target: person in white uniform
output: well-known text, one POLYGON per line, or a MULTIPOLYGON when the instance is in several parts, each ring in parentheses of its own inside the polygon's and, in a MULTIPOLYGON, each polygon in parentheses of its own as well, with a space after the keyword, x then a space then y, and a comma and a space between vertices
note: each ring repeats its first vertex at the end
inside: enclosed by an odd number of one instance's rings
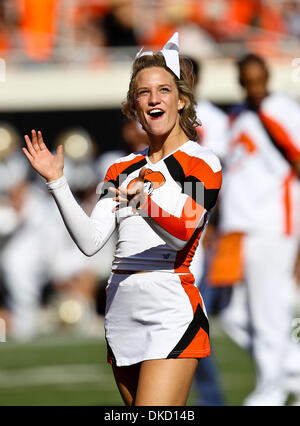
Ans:
POLYGON ((288 395, 288 390, 285 386, 287 371, 300 374, 300 354, 299 345, 292 344, 291 334, 292 308, 296 285, 294 274, 294 266, 298 255, 299 239, 299 207, 300 147, 300 107, 298 103, 282 94, 268 92, 268 68, 261 57, 253 55, 247 55, 238 62, 240 82, 246 93, 246 101, 234 121, 232 126, 222 194, 219 205, 220 209, 219 232, 224 236, 240 234, 239 245, 241 264, 240 285, 235 285, 230 305, 221 315, 225 330, 240 345, 251 350, 256 368, 256 385, 254 391, 244 400, 244 405, 284 405, 288 395))
POLYGON ((210 351, 208 322, 201 296, 196 286, 189 267, 210 211, 215 205, 221 183, 222 175, 220 162, 213 152, 197 144, 195 102, 179 57, 177 32, 159 53, 140 51, 135 60, 126 102, 122 110, 131 118, 138 118, 149 137, 150 146, 143 151, 122 158, 111 166, 106 175, 102 194, 90 217, 86 215, 73 197, 63 173, 63 157, 62 146, 58 147, 56 156, 51 154, 44 143, 41 132, 32 131, 31 139, 25 135, 27 147, 22 149, 33 167, 47 180, 47 186, 53 195, 69 231, 75 242, 86 255, 91 256, 103 246, 114 230, 118 230, 118 240, 110 278, 107 287, 107 301, 105 317, 105 329, 108 352, 108 361, 112 364, 116 382, 125 403, 129 405, 185 405, 199 357, 209 356, 210 351))

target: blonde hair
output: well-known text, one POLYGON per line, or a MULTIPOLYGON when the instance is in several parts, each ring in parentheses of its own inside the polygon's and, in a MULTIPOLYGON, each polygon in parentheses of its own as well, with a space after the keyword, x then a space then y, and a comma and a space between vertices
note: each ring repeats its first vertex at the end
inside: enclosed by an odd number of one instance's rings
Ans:
POLYGON ((136 119, 136 79, 138 72, 146 68, 155 67, 161 67, 167 70, 173 77, 179 94, 179 98, 185 102, 183 109, 179 110, 180 119, 179 120, 180 126, 186 135, 190 140, 197 141, 197 134, 196 127, 200 125, 197 119, 195 108, 196 103, 192 89, 189 84, 188 73, 190 72, 189 67, 185 58, 180 58, 180 67, 181 75, 179 80, 172 71, 167 67, 163 56, 159 54, 152 55, 147 55, 139 57, 133 62, 132 73, 126 101, 122 103, 122 112, 130 119, 136 119))

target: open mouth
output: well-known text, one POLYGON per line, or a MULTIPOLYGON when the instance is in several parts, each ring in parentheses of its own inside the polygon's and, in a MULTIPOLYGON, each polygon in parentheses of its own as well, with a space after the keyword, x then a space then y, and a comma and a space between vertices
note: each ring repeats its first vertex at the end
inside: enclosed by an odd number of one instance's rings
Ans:
POLYGON ((153 109, 149 111, 149 114, 152 119, 157 119, 161 117, 164 113, 164 111, 160 109, 153 109))

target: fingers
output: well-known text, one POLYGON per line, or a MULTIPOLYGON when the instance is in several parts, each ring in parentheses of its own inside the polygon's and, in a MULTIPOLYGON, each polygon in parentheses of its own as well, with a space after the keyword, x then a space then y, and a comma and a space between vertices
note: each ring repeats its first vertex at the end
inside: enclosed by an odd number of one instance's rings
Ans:
POLYGON ((124 192, 120 190, 121 188, 116 189, 111 187, 110 189, 109 187, 109 191, 115 195, 116 196, 112 199, 115 201, 119 202, 120 204, 127 205, 129 201, 129 200, 126 194, 126 190, 124 194, 124 192))
POLYGON ((120 197, 127 200, 128 191, 120 187, 116 188, 112 187, 109 187, 108 190, 110 193, 115 195, 115 197, 120 197))
POLYGON ((29 152, 33 158, 36 156, 36 152, 32 144, 28 135, 25 135, 24 138, 29 152))
MULTIPOLYGON (((140 182, 136 183, 128 190, 124 188, 120 187, 116 188, 113 187, 109 187, 108 190, 113 196, 114 194, 113 200, 119 203, 112 211, 113 213, 121 208, 129 206, 135 211, 141 203, 143 191, 142 191, 144 179, 142 177, 140 182)), ((144 170, 141 174, 141 176, 144 176, 144 170)))
POLYGON ((31 141, 28 135, 25 135, 24 138, 27 145, 28 150, 31 156, 34 158, 39 151, 47 149, 47 148, 43 140, 42 134, 41 131, 35 132, 37 131, 33 130, 31 132, 31 141))
POLYGON ((139 173, 138 180, 143 181, 144 181, 144 178, 146 170, 147 170, 146 167, 142 167, 139 173))
POLYGON ((57 154, 62 154, 63 152, 63 145, 59 145, 56 150, 57 154))
POLYGON ((118 190, 117 189, 113 187, 109 187, 108 190, 111 194, 118 195, 118 190))
POLYGON ((34 149, 36 152, 40 151, 40 147, 39 146, 37 134, 35 130, 33 130, 31 131, 32 141, 32 145, 34 149))
POLYGON ((118 190, 120 194, 127 198, 129 195, 129 198, 132 194, 132 191, 128 190, 124 189, 126 188, 119 187, 118 190))
POLYGON ((141 192, 141 188, 140 184, 135 184, 128 190, 127 190, 121 187, 118 188, 119 192, 119 199, 126 200, 127 203, 131 203, 130 202, 138 197, 140 197, 139 196, 141 192))
POLYGON ((56 150, 56 154, 57 158, 61 159, 59 160, 63 162, 64 161, 63 146, 64 145, 59 145, 56 150))
POLYGON ((112 210, 113 212, 119 209, 119 208, 129 206, 133 199, 136 194, 136 192, 134 195, 130 195, 128 190, 127 192, 127 190, 120 187, 119 188, 109 187, 108 190, 113 196, 114 194, 113 200, 119 203, 119 205, 117 206, 112 210))
POLYGON ((38 131, 37 136, 37 142, 40 149, 40 150, 44 150, 48 148, 47 147, 44 142, 43 140, 42 133, 41 131, 38 131))
POLYGON ((24 146, 22 149, 22 150, 30 162, 31 164, 34 159, 33 157, 24 146))

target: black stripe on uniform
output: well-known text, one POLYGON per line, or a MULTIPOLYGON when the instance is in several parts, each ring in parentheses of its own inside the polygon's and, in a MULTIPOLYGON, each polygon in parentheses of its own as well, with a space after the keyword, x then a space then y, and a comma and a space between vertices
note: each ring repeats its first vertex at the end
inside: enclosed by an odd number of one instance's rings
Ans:
POLYGON ((112 350, 106 338, 107 350, 107 351, 109 355, 112 362, 112 365, 116 366, 116 359, 112 350))
POLYGON ((169 172, 172 177, 181 187, 182 192, 189 196, 198 204, 203 206, 207 210, 213 208, 216 203, 219 191, 219 189, 206 189, 204 185, 200 180, 195 177, 190 175, 186 177, 182 168, 182 167, 176 158, 172 155, 164 160, 169 172))
POLYGON ((200 329, 201 328, 206 332, 209 337, 209 324, 206 316, 201 308, 200 304, 198 304, 192 320, 184 334, 180 340, 166 358, 176 358, 185 350, 195 337, 200 329))
POLYGON ((170 174, 175 181, 181 185, 181 187, 182 187, 185 180, 185 175, 183 169, 181 165, 176 158, 172 155, 171 155, 165 159, 164 162, 166 165, 170 174))
POLYGON ((194 176, 187 176, 184 183, 183 192, 187 195, 194 199, 197 203, 203 206, 207 210, 212 209, 216 203, 219 191, 219 189, 206 189, 203 183, 194 176))
POLYGON ((121 174, 123 175, 124 174, 128 176, 130 174, 136 170, 142 167, 147 164, 147 162, 145 158, 136 163, 134 163, 126 168, 121 174))

